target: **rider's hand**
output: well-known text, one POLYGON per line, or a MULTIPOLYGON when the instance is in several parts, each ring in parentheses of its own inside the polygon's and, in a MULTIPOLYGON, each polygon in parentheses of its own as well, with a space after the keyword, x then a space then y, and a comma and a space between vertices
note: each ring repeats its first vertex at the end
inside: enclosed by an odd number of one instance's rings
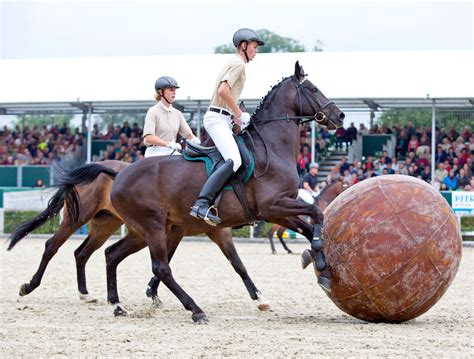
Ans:
POLYGON ((171 141, 167 143, 167 147, 168 147, 174 150, 178 151, 182 150, 182 146, 180 144, 173 141, 171 141))
POLYGON ((201 142, 199 138, 198 137, 194 137, 189 141, 192 142, 194 144, 199 144, 197 145, 201 144, 201 142))
POLYGON ((250 121, 250 114, 246 112, 242 112, 241 117, 240 115, 240 119, 241 125, 240 123, 241 130, 243 130, 249 125, 250 121))

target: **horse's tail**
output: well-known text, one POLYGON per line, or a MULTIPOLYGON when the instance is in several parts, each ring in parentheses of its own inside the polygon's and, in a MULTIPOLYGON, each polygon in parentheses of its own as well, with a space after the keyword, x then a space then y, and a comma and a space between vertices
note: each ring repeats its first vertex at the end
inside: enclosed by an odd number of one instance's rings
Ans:
POLYGON ((96 163, 82 166, 69 172, 63 170, 56 179, 53 187, 57 187, 58 189, 49 201, 46 209, 37 216, 31 220, 21 224, 9 235, 10 242, 8 248, 10 250, 23 238, 37 228, 43 225, 47 220, 55 217, 66 204, 70 220, 70 226, 77 224, 80 210, 80 203, 76 189, 76 185, 85 185, 94 181, 100 173, 105 173, 114 179, 118 172, 96 163))

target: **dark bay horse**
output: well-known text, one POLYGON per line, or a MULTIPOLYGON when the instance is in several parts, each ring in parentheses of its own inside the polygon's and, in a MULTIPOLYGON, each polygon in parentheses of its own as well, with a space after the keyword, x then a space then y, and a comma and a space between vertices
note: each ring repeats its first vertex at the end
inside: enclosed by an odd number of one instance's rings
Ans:
MULTIPOLYGON (((123 223, 110 202, 110 193, 114 176, 130 164, 124 162, 112 160, 100 162, 100 165, 113 171, 104 171, 99 175, 87 171, 90 166, 84 166, 72 171, 63 173, 55 180, 57 189, 46 209, 36 217, 18 226, 10 235, 10 243, 8 249, 10 250, 22 239, 34 230, 44 224, 48 219, 57 216, 63 207, 65 212, 59 227, 50 239, 46 241, 43 255, 39 266, 29 283, 22 284, 19 294, 23 296, 28 294, 35 290, 41 283, 42 278, 49 262, 69 237, 84 223, 90 223, 90 231, 87 237, 75 251, 76 268, 79 298, 87 302, 94 302, 98 301, 87 291, 85 266, 92 253, 102 246, 105 242, 123 223), (73 223, 69 212, 75 211, 80 220, 73 223), (95 180, 88 183, 84 182, 84 173, 95 180)), ((205 233, 212 241, 216 243, 243 281, 252 299, 257 301, 259 310, 265 310, 269 308, 262 295, 249 276, 246 269, 237 253, 233 242, 230 228, 215 228, 207 227, 205 233)), ((174 227, 168 234, 168 247, 170 251, 170 259, 179 243, 185 235, 198 234, 192 231, 182 231, 174 227)), ((159 303, 157 292, 159 281, 155 277, 150 283, 147 293, 155 302, 159 303)), ((127 236, 121 241, 134 241, 131 237, 127 236)), ((117 314, 125 314, 123 307, 117 314)))
MULTIPOLYGON (((342 125, 344 114, 331 102, 306 78, 302 68, 296 62, 294 75, 284 79, 267 94, 254 114, 248 128, 242 136, 248 147, 252 149, 256 164, 255 175, 245 186, 249 206, 259 219, 283 225, 304 235, 311 242, 313 238, 312 226, 300 219, 298 215, 309 215, 317 223, 323 223, 323 214, 317 206, 306 204, 296 199, 299 180, 296 170, 296 156, 299 149, 299 124, 309 117, 317 120, 333 129, 342 125)), ((175 228, 200 232, 206 232, 207 224, 190 216, 189 212, 206 178, 204 164, 187 161, 179 156, 170 156, 159 160, 149 158, 133 163, 118 174, 112 186, 111 198, 112 204, 135 238, 142 241, 141 246, 129 241, 121 241, 106 249, 108 290, 113 292, 113 303, 119 303, 116 282, 116 264, 145 245, 149 247, 153 262, 153 272, 181 302, 186 309, 192 311, 192 319, 196 322, 207 322, 207 317, 203 311, 175 280, 170 269, 167 236, 175 228)), ((231 227, 247 223, 247 217, 234 193, 224 192, 219 206, 220 228, 231 227)))
MULTIPOLYGON (((337 180, 324 187, 320 194, 316 198, 314 204, 319 207, 323 212, 329 204, 341 193, 349 186, 341 180, 337 180)), ((275 247, 273 241, 273 237, 276 232, 279 239, 281 243, 284 248, 288 253, 293 253, 286 244, 283 238, 283 233, 285 232, 286 228, 277 224, 273 224, 269 231, 268 236, 270 242, 272 254, 276 253, 275 247)))

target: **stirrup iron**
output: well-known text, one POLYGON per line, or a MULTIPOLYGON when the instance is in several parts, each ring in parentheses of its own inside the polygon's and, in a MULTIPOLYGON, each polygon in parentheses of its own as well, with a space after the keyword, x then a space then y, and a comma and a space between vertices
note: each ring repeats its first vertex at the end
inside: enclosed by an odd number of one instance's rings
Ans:
POLYGON ((212 208, 213 209, 215 210, 215 216, 218 217, 218 208, 213 205, 207 209, 207 210, 205 215, 203 219, 206 224, 213 226, 217 226, 217 223, 214 222, 209 219, 208 216, 208 215, 212 208))

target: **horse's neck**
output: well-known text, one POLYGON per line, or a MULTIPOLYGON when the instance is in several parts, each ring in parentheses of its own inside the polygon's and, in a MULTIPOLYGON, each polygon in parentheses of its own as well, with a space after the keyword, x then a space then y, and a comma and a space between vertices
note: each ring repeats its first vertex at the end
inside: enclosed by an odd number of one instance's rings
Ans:
POLYGON ((255 128, 252 132, 252 137, 258 138, 260 135, 270 151, 274 153, 280 159, 289 161, 296 164, 296 155, 295 151, 299 150, 300 134, 299 126, 292 120, 282 119, 287 116, 290 118, 296 116, 293 110, 284 108, 277 105, 275 106, 268 106, 259 113, 255 128))

